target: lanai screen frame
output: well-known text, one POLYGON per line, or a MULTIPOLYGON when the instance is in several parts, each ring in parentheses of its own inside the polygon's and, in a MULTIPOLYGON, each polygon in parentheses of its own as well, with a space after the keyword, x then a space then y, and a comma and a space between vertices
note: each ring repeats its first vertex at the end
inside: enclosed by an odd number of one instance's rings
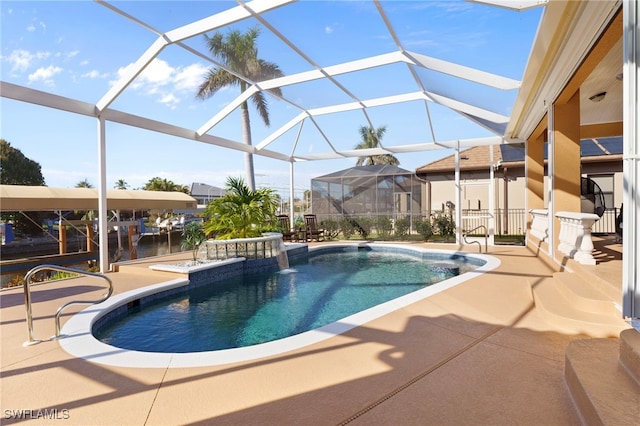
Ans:
MULTIPOLYGON (((163 33, 121 10, 116 5, 100 0, 95 3, 107 8, 158 36, 156 40, 103 96, 97 103, 93 104, 6 82, 0 80, 0 96, 95 118, 97 126, 99 185, 99 225, 101 232, 107 229, 106 214, 106 122, 117 123, 279 160, 290 163, 290 198, 293 199, 293 175, 295 162, 336 159, 448 149, 485 144, 505 143, 502 133, 510 117, 428 91, 415 73, 416 68, 431 70, 466 80, 498 90, 516 90, 521 86, 519 81, 409 51, 401 43, 379 0, 372 0, 397 50, 393 52, 323 68, 316 64, 297 46, 285 37, 261 15, 266 12, 295 2, 295 0, 255 0, 247 3, 238 0, 238 6, 163 33), (169 45, 178 46, 246 81, 249 88, 197 129, 190 129, 113 109, 111 105, 158 55, 169 45), (313 109, 305 109, 285 97, 279 98, 301 111, 295 118, 254 146, 208 134, 212 128, 256 92, 319 79, 327 79, 342 87, 334 78, 339 75, 390 64, 405 64, 411 71, 417 91, 373 99, 361 99, 349 94, 354 102, 313 109), (348 111, 360 110, 371 127, 375 127, 367 113, 367 108, 411 102, 422 101, 425 108, 425 118, 429 123, 433 142, 393 146, 385 146, 381 143, 374 149, 354 150, 338 150, 325 135, 325 142, 331 151, 317 154, 296 153, 297 138, 289 154, 268 149, 269 145, 294 126, 309 122, 324 135, 314 117, 348 111), (256 82, 236 73, 204 54, 183 43, 186 39, 206 33, 250 17, 258 21, 312 66, 316 71, 299 73, 267 81, 256 82), (429 103, 440 104, 496 136, 462 140, 436 141, 429 111, 429 103)), ((101 243, 100 258, 101 271, 108 270, 108 253, 101 243)), ((524 1, 522 9, 540 5, 539 1, 524 1)), ((294 216, 292 203, 290 215, 294 216)))
POLYGON ((413 172, 396 167, 379 165, 371 167, 365 166, 356 167, 311 179, 311 190, 312 212, 320 218, 333 218, 337 216, 344 216, 352 218, 365 217, 377 218, 383 215, 393 219, 409 216, 422 216, 422 181, 413 172), (410 195, 408 212, 398 212, 395 206, 396 202, 395 195, 399 193, 410 195), (328 209, 322 209, 325 204, 328 209))

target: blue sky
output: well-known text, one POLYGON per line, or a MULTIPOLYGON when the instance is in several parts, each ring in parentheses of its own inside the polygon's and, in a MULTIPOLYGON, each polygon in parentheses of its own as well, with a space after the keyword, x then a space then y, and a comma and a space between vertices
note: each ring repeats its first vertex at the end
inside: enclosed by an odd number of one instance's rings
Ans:
MULTIPOLYGON (((93 1, 2 1, 0 5, 1 29, 0 68, 3 81, 96 104, 132 63, 157 39, 157 35, 93 1)), ((519 12, 460 1, 385 1, 382 5, 405 50, 520 80, 542 10, 519 12)), ((221 187, 228 176, 244 176, 243 153, 112 123, 107 124, 107 187, 111 187, 120 178, 136 189, 156 175, 186 185, 198 181, 221 187)), ((319 66, 328 66, 398 50, 372 1, 303 1, 265 13, 264 18, 319 66)), ((47 186, 71 187, 85 178, 97 186, 98 180, 96 119, 0 98, 0 136, 41 165, 47 186)), ((211 63, 177 46, 168 46, 110 107, 190 129, 197 129, 240 93, 237 88, 229 88, 204 101, 195 98, 196 90, 211 63)), ((116 1, 111 4, 163 33, 237 5, 226 1, 116 1)), ((387 125, 383 142, 389 146, 433 142, 422 105, 408 104, 372 109, 368 116, 376 126, 387 125)), ((336 80, 360 99, 370 99, 417 90, 406 66, 398 64, 340 76, 336 80)), ((501 93, 426 70, 418 70, 425 88, 508 116, 516 91, 501 93)), ((280 66, 285 75, 311 70, 312 66, 254 19, 248 19, 219 30, 240 29, 260 25, 259 56, 280 66)), ((317 108, 351 101, 345 93, 324 80, 282 88, 286 98, 302 108, 317 108)), ((367 123, 362 112, 317 117, 318 123, 337 149, 352 149, 359 141, 358 127, 367 123)), ((488 132, 447 109, 429 103, 437 141, 488 136, 488 132)), ((254 145, 301 113, 294 105, 270 97, 271 128, 264 127, 255 113, 251 116, 254 145)), ((309 187, 311 178, 356 165, 354 158, 299 163, 295 164, 295 187, 300 191, 309 187)), ((256 183, 284 190, 289 184, 289 163, 255 156, 256 183)), ((317 153, 329 151, 321 133, 305 122, 295 152, 317 153)), ((402 168, 411 170, 452 153, 448 150, 396 155, 402 168)), ((208 133, 241 142, 239 114, 235 111, 208 133)), ((268 147, 274 150, 290 153, 299 128, 294 129, 268 147)), ((206 53, 204 37, 197 35, 184 43, 206 53)))

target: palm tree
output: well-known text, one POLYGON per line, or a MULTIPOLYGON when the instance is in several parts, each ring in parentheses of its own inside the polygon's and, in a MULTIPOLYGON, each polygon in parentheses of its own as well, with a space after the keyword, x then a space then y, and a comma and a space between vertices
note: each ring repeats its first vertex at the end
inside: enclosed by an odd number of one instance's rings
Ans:
POLYGON ((210 202, 207 206, 205 212, 207 219, 205 230, 206 234, 214 234, 217 239, 246 238, 260 236, 263 230, 276 222, 276 215, 278 204, 275 190, 268 188, 261 188, 253 191, 247 186, 242 178, 228 177, 225 187, 225 195, 210 202))
POLYGON ((75 186, 77 188, 93 188, 93 185, 89 182, 87 178, 86 178, 83 180, 78 182, 75 186))
MULTIPOLYGON (((200 86, 197 94, 197 98, 204 99, 211 97, 220 89, 230 86, 239 86, 242 94, 247 88, 249 83, 238 75, 255 82, 274 78, 282 77, 283 73, 276 64, 258 58, 258 49, 256 43, 259 32, 259 27, 253 27, 244 34, 237 30, 232 30, 225 36, 218 32, 211 37, 205 35, 208 47, 213 56, 221 62, 228 69, 234 72, 234 74, 222 68, 214 68, 210 69, 204 81, 200 86)), ((267 102, 263 92, 259 91, 250 97, 266 126, 270 125, 267 102)), ((244 144, 252 145, 250 122, 247 101, 241 104, 242 132, 244 144)), ((252 153, 245 153, 245 166, 249 189, 255 190, 255 182, 252 153)), ((277 96, 281 96, 280 87, 267 90, 277 96)))
POLYGON ((120 190, 126 190, 130 185, 123 179, 118 179, 114 184, 114 188, 120 190))
MULTIPOLYGON (((379 143, 386 130, 386 126, 381 126, 375 131, 373 127, 361 126, 359 130, 362 140, 359 144, 355 146, 355 149, 370 149, 379 147, 379 143)), ((372 155, 358 158, 356 166, 381 164, 398 165, 400 164, 399 160, 394 156, 390 154, 384 154, 380 155, 372 155)))
POLYGON ((190 193, 187 186, 177 184, 172 181, 165 178, 153 177, 144 185, 143 189, 151 191, 176 192, 190 193))

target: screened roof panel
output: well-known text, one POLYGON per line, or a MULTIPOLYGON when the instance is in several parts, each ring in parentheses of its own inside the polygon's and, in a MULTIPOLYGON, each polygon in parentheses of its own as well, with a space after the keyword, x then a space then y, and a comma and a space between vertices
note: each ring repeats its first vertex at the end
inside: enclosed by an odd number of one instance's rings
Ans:
POLYGON ((46 93, 82 100, 96 108, 74 107, 83 114, 100 114, 125 126, 137 126, 188 139, 293 162, 313 159, 358 158, 353 148, 359 141, 358 129, 361 125, 388 126, 382 145, 391 152, 404 153, 450 147, 453 141, 477 140, 501 134, 514 98, 504 92, 514 92, 523 71, 542 9, 518 12, 464 1, 433 2, 391 1, 333 2, 274 0, 257 0, 248 2, 157 1, 153 2, 58 2, 38 6, 69 11, 66 27, 74 29, 73 38, 83 44, 83 59, 108 71, 103 78, 78 78, 76 84, 39 85, 18 74, 2 70, 3 95, 15 99, 37 97, 40 104, 57 108, 62 101, 46 93), (278 79, 255 81, 232 70, 247 86, 242 94, 239 85, 221 89, 205 101, 195 99, 195 92, 208 70, 224 65, 208 51, 203 34, 228 33, 231 29, 243 31, 257 25, 260 29, 258 57, 279 65, 284 76, 278 79), (266 127, 249 102, 253 147, 244 146, 238 110, 253 93, 271 88, 282 88, 282 98, 267 95, 271 126, 266 127), (101 34, 99 46, 82 34, 101 34), (502 27, 518 33, 506 40, 502 27), (111 52, 109 63, 101 63, 103 52, 111 52), (74 19, 82 12, 83 20, 74 19))
POLYGON ((412 172, 393 165, 375 165, 371 166, 362 166, 354 167, 342 170, 322 176, 317 177, 315 180, 331 179, 336 178, 349 178, 377 176, 386 176, 402 174, 411 174, 412 172))

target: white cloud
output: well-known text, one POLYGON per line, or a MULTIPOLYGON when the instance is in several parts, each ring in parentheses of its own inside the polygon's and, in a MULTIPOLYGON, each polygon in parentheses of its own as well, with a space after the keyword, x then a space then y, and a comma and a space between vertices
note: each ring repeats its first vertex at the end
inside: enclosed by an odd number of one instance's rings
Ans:
POLYGON ((32 53, 28 51, 21 49, 12 51, 7 57, 3 57, 11 66, 11 71, 25 71, 30 68, 35 60, 45 59, 50 56, 50 52, 40 52, 32 53))
POLYGON ((176 89, 181 90, 185 90, 191 92, 195 92, 203 80, 208 70, 203 64, 196 63, 178 70, 176 74, 175 81, 176 89))
POLYGON ((26 28, 27 32, 34 32, 36 29, 36 27, 32 24, 31 24, 26 28))
POLYGON ((162 97, 159 102, 164 104, 168 106, 172 109, 175 109, 180 101, 173 93, 169 93, 162 96, 162 97))
POLYGON ((92 70, 88 72, 81 75, 81 77, 93 79, 102 78, 107 78, 109 74, 105 73, 100 73, 100 72, 96 70, 92 70))
POLYGON ((334 30, 334 28, 330 26, 325 26, 324 30, 326 34, 331 34, 334 30))
POLYGON ((51 65, 46 68, 39 68, 33 73, 28 76, 28 79, 30 83, 41 81, 46 84, 50 86, 54 84, 53 80, 53 76, 62 72, 62 68, 51 65))
MULTIPOLYGON (((159 102, 164 104, 174 110, 182 97, 186 96, 193 97, 196 90, 207 72, 207 68, 198 62, 187 66, 174 68, 166 61, 159 59, 154 59, 138 76, 130 85, 131 89, 138 90, 149 96, 157 96, 159 102)), ((132 63, 117 70, 117 75, 121 78, 129 73, 134 64, 132 63)))

